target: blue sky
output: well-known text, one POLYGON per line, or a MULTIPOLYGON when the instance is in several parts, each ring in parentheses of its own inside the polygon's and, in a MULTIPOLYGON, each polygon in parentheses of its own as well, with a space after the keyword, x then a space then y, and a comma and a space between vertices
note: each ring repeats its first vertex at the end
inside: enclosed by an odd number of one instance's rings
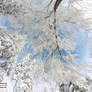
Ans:
POLYGON ((38 5, 43 4, 41 3, 45 0, 34 0, 34 4, 38 5))

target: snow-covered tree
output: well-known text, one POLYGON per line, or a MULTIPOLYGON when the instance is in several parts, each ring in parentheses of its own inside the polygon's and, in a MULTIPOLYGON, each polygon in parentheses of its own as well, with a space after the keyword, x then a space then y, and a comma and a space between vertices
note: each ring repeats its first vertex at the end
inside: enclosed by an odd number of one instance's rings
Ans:
POLYGON ((87 83, 86 77, 86 75, 80 72, 79 69, 85 65, 81 64, 77 64, 79 63, 75 57, 79 55, 77 53, 73 54, 71 54, 75 51, 77 43, 75 40, 81 29, 81 28, 85 30, 85 33, 91 30, 91 17, 86 15, 91 14, 91 9, 88 8, 90 7, 84 7, 83 3, 86 4, 88 3, 84 1, 86 0, 39 0, 39 2, 36 1, 38 0, 1 0, 0 3, 0 12, 1 16, 8 16, 7 21, 9 22, 8 26, 5 21, 3 22, 4 26, 4 28, 3 29, 0 25, 0 59, 6 59, 6 61, 4 62, 0 62, 0 81, 1 81, 7 76, 11 78, 11 80, 15 80, 15 84, 14 87, 13 92, 60 92, 66 92, 65 90, 67 90, 67 92, 72 92, 75 90, 75 92, 80 91, 78 92, 83 92, 87 91, 87 84, 86 85, 85 82, 87 83), (37 87, 36 89, 36 85, 37 83, 37 87))

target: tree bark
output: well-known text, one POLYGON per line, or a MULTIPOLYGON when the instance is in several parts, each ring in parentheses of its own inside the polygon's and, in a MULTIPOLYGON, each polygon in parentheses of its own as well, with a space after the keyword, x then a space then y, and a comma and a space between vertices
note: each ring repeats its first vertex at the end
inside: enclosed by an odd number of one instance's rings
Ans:
POLYGON ((54 6, 54 11, 55 13, 62 0, 56 0, 56 2, 54 6))

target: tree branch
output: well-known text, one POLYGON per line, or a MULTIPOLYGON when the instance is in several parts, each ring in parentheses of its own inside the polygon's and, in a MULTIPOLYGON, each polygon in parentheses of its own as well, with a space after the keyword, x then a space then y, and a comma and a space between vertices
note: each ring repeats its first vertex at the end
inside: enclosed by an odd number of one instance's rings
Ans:
POLYGON ((55 13, 60 4, 62 0, 56 0, 56 2, 54 6, 54 11, 55 13))

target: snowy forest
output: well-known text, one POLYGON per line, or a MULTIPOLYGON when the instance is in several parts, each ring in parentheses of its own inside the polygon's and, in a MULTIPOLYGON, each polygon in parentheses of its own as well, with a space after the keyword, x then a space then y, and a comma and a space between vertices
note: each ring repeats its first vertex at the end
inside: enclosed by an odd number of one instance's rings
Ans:
POLYGON ((92 24, 92 1, 90 0, 0 0, 0 92, 92 92, 92 42, 92 27, 91 22, 92 24), (3 83, 6 83, 6 87, 1 87, 3 83))

